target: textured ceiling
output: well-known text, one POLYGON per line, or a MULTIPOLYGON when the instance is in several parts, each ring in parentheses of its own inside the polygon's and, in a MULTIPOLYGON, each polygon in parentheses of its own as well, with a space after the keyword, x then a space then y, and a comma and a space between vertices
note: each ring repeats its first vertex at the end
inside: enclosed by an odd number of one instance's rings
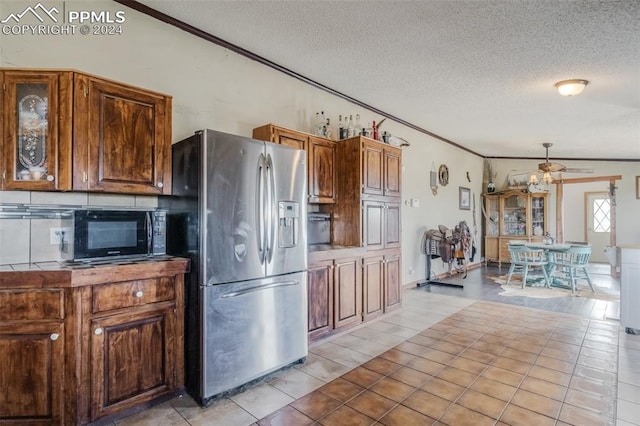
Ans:
POLYGON ((143 0, 139 2, 256 54, 310 79, 485 156, 514 157, 544 157, 543 141, 555 143, 550 153, 553 158, 640 159, 640 2, 636 0, 612 1, 511 1, 507 0, 439 1, 324 1, 308 0, 286 1, 229 1, 143 0), (590 83, 581 95, 567 98, 559 95, 553 85, 558 81, 572 78, 588 79, 590 83))

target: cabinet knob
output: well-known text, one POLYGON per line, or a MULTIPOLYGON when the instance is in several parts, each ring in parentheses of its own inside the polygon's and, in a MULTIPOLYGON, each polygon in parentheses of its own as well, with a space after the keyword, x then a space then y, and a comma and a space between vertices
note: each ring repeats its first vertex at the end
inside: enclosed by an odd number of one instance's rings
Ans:
POLYGON ((157 185, 158 188, 163 188, 164 184, 162 182, 158 182, 157 185))
POLYGON ((103 333, 103 329, 101 328, 96 328, 94 332, 95 335, 101 335, 103 333))
POLYGON ((135 297, 138 298, 142 298, 144 294, 143 291, 139 291, 141 290, 137 291, 136 290, 135 297))
POLYGON ((53 182, 55 179, 56 178, 52 175, 47 175, 46 180, 50 182, 53 182))
POLYGON ((88 181, 88 176, 87 172, 82 172, 82 181, 83 183, 88 181))
POLYGON ((50 339, 53 341, 55 341, 59 338, 59 334, 55 333, 53 333, 50 335, 50 339))

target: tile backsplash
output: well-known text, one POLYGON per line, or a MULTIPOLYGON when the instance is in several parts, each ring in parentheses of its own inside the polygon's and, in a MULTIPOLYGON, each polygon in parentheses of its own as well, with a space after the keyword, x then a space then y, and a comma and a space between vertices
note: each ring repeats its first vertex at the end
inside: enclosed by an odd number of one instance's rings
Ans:
MULTIPOLYGON (((0 265, 52 261, 61 260, 58 244, 50 244, 50 228, 62 227, 62 219, 54 219, 33 218, 29 219, 0 218, 0 265)), ((157 207, 157 196, 141 196, 114 194, 68 192, 0 191, 0 204, 50 205, 61 206, 99 206, 122 207, 157 207)))

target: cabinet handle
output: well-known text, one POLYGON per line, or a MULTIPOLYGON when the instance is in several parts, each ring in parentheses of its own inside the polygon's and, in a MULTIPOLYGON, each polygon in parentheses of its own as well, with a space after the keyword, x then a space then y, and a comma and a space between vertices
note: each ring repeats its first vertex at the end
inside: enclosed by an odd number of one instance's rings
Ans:
POLYGON ((158 182, 157 185, 158 188, 163 188, 163 186, 164 186, 162 182, 158 182))
POLYGON ((144 294, 143 291, 139 291, 141 290, 137 291, 136 290, 135 297, 138 298, 142 298, 144 294))
POLYGON ((94 332, 95 335, 101 335, 103 333, 103 329, 101 328, 96 328, 94 332))
POLYGON ((52 175, 47 175, 46 180, 50 182, 53 182, 55 179, 56 178, 52 175))
POLYGON ((50 335, 50 339, 53 341, 55 341, 59 338, 59 334, 55 333, 53 333, 50 335))
POLYGON ((82 172, 82 182, 87 182, 88 180, 88 176, 87 172, 82 172))

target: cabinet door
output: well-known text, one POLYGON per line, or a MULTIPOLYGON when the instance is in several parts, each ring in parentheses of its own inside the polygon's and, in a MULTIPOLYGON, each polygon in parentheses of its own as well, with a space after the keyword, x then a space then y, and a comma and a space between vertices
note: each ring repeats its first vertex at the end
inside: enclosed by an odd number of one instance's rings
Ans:
POLYGON ((74 131, 74 189, 81 190, 146 194, 169 194, 171 183, 171 98, 84 75, 78 74, 75 80, 74 131))
POLYGON ((72 94, 71 73, 15 71, 4 71, 4 95, 2 99, 4 140, 2 172, 3 172, 3 189, 44 190, 70 189, 71 165, 71 108, 72 94))
POLYGON ((335 176, 336 154, 336 143, 329 140, 312 137, 309 138, 308 161, 309 172, 308 175, 308 194, 309 202, 316 203, 335 203, 336 199, 336 185, 335 176))
POLYGON ((333 278, 333 262, 332 260, 311 264, 308 269, 308 324, 309 340, 312 341, 330 332, 333 328, 333 287, 334 283, 333 278))
POLYGON ((399 197, 401 196, 401 151, 397 149, 384 148, 384 195, 388 196, 399 197))
POLYGON ((91 417, 92 421, 134 406, 149 400, 173 389, 176 380, 174 343, 175 321, 174 306, 162 309, 117 315, 92 320, 90 340, 91 354, 91 417))
POLYGON ((384 307, 384 292, 383 288, 384 278, 384 257, 380 255, 363 258, 362 262, 363 274, 362 278, 363 284, 363 320, 367 320, 375 317, 383 313, 384 307))
POLYGON ((63 368, 64 350, 63 325, 59 323, 38 323, 14 325, 0 325, 0 356, 2 364, 0 378, 0 422, 7 421, 13 424, 71 424, 63 420, 63 406, 64 402, 62 397, 64 374, 63 368))
POLYGON ((334 277, 334 325, 335 329, 341 328, 358 323, 362 322, 362 283, 360 261, 358 257, 340 259, 335 261, 334 277))
POLYGON ((305 150, 307 147, 307 141, 308 137, 306 135, 288 131, 284 129, 274 128, 274 142, 283 145, 299 149, 305 150))
POLYGON ((363 234, 363 244, 369 250, 384 249, 386 228, 385 219, 385 206, 383 202, 369 201, 363 201, 362 206, 363 211, 362 216, 363 226, 362 230, 363 234))
POLYGON ((502 210, 502 231, 501 236, 525 236, 527 231, 527 207, 528 199, 526 194, 519 192, 509 192, 501 196, 502 210))
POLYGON ((375 195, 384 195, 383 177, 384 173, 383 147, 380 143, 365 141, 362 142, 362 174, 362 192, 366 194, 375 195))
POLYGON ((401 246, 401 212, 399 203, 385 203, 384 218, 385 229, 384 236, 384 248, 395 248, 401 246))
POLYGON ((547 210, 546 195, 537 195, 533 194, 531 197, 531 228, 529 231, 529 236, 540 237, 544 236, 548 230, 547 227, 547 210))
POLYGON ((402 295, 402 289, 400 273, 400 253, 394 254, 386 255, 384 260, 385 272, 385 277, 384 281, 385 285, 385 312, 400 307, 402 295))
POLYGON ((499 195, 483 195, 484 199, 486 215, 485 220, 485 236, 492 237, 497 237, 499 234, 499 220, 500 216, 499 209, 499 195))

